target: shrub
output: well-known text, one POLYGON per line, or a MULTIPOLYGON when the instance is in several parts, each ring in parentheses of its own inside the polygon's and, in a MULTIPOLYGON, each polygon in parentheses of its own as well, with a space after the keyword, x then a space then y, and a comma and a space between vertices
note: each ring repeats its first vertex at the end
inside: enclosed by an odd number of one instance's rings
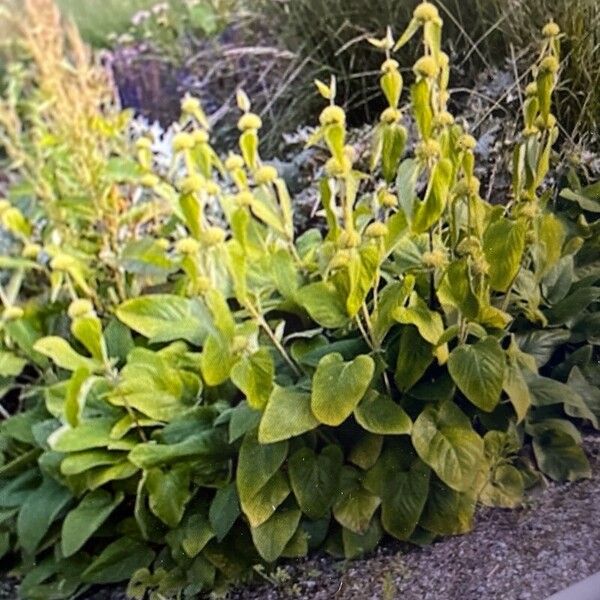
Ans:
MULTIPOLYGON (((319 189, 326 224, 299 234, 293 228, 293 202, 275 168, 262 162, 258 151, 261 122, 240 90, 239 151, 222 162, 209 144, 207 121, 197 100, 184 98, 181 130, 173 140, 174 162, 165 172, 154 165, 151 140, 137 140, 135 160, 99 145, 95 188, 76 183, 79 192, 61 212, 53 200, 63 182, 42 171, 36 175, 54 194, 29 193, 28 202, 0 204, 0 221, 22 246, 22 254, 2 258, 1 266, 12 274, 2 291, 2 389, 15 393, 20 410, 1 424, 1 547, 24 577, 20 592, 27 598, 70 597, 86 585, 128 580, 132 598, 151 593, 189 597, 247 578, 253 567, 321 547, 337 556, 355 557, 375 547, 384 534, 417 543, 469 530, 477 501, 507 507, 519 505, 525 489, 543 473, 561 482, 590 475, 573 419, 598 424, 597 303, 600 296, 595 191, 576 187, 562 195, 570 208, 563 214, 553 211, 544 182, 558 126, 550 111, 559 57, 557 36, 546 37, 527 92, 522 136, 514 152, 513 197, 506 206, 491 206, 478 195, 472 139, 447 112, 448 58, 440 49, 441 19, 432 5, 423 2, 398 42, 389 35, 371 43, 385 54, 379 81, 387 104, 375 129, 369 163, 346 143, 346 114, 336 101, 335 81, 316 84, 327 102, 311 140, 331 153, 319 189), (425 54, 416 61, 409 93, 419 141, 414 153, 405 158, 406 133, 399 105, 403 81, 391 51, 422 34, 425 54)), ((109 110, 92 121, 102 132, 114 119, 109 110)), ((34 119, 25 130, 34 140, 45 125, 34 119)), ((61 149, 50 145, 48 160, 61 149)))

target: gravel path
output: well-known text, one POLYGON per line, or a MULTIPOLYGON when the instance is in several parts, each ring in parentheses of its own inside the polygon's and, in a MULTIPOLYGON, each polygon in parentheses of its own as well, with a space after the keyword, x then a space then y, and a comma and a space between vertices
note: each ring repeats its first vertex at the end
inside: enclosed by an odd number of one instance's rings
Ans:
POLYGON ((283 577, 290 579, 278 585, 241 589, 231 594, 228 600, 332 600, 542 600, 582 579, 600 571, 600 435, 586 437, 586 449, 594 472, 593 479, 569 484, 551 484, 519 510, 481 509, 477 515, 474 530, 470 534, 446 539, 427 547, 406 549, 394 544, 387 545, 368 558, 344 564, 325 557, 314 558, 286 568, 283 577))
MULTIPOLYGON (((307 560, 291 562, 279 570, 274 578, 278 583, 236 589, 227 596, 227 600, 541 600, 600 570, 600 435, 585 437, 585 445, 593 470, 593 479, 567 484, 550 484, 540 493, 528 499, 525 506, 517 510, 483 509, 478 511, 473 532, 467 535, 448 538, 422 549, 389 542, 368 558, 351 562, 335 561, 326 556, 317 556, 307 560)), ((87 600, 126 600, 122 589, 104 588, 92 591, 85 596, 87 600)), ((18 598, 13 581, 0 581, 0 600, 18 598)))

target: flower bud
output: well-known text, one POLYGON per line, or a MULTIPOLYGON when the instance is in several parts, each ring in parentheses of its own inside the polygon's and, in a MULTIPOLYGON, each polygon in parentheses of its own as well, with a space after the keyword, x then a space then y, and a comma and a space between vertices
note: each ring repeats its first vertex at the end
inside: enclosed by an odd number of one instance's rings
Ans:
POLYGON ((181 151, 193 148, 194 144, 193 136, 189 133, 185 132, 178 132, 173 138, 172 143, 172 147, 175 152, 181 152, 181 151))
POLYGON ((528 97, 533 97, 537 96, 538 92, 538 88, 536 83, 535 82, 531 82, 526 86, 525 91, 525 95, 528 97))
POLYGON ((389 107, 382 112, 380 117, 380 121, 389 124, 393 124, 399 121, 402 116, 400 110, 395 108, 389 107))
POLYGON ((182 193, 189 194, 196 193, 203 189, 204 185, 204 178, 197 174, 193 174, 186 177, 182 180, 180 184, 182 193))
POLYGON ((545 121, 541 115, 537 117, 535 123, 536 127, 541 130, 548 129, 552 129, 556 125, 557 121, 555 116, 550 113, 545 121))
POLYGON ((381 71, 384 73, 388 73, 386 72, 398 70, 399 66, 398 60, 397 62, 396 60, 391 58, 384 61, 381 66, 381 71))
POLYGON ((475 275, 487 275, 489 272, 490 266, 488 262, 483 255, 478 255, 473 261, 472 266, 472 270, 475 275))
POLYGON ((337 124, 344 125, 346 120, 346 116, 344 110, 340 107, 336 105, 330 105, 325 108, 321 113, 319 119, 321 125, 324 126, 328 125, 337 124))
POLYGON ((72 301, 68 309, 68 316, 73 320, 78 318, 87 316, 95 314, 94 309, 92 302, 86 299, 77 299, 72 301))
POLYGON ((246 190, 238 193, 235 197, 235 201, 241 206, 251 206, 254 200, 252 193, 246 190))
POLYGON ((556 57, 551 55, 552 56, 546 56, 541 62, 539 68, 541 73, 549 73, 554 74, 558 72, 559 68, 559 62, 556 57))
POLYGON ((69 256, 65 254, 58 254, 51 260, 50 265, 51 269, 55 270, 64 271, 69 270, 73 265, 73 259, 69 256))
POLYGON ((480 186, 480 182, 478 178, 472 176, 469 178, 465 177, 458 181, 455 186, 454 191, 455 196, 476 196, 479 194, 480 186))
POLYGON ((339 245, 343 248, 352 248, 356 247, 360 244, 361 238, 358 232, 353 230, 349 231, 345 230, 340 234, 339 241, 339 245))
POLYGON ((326 173, 328 177, 341 177, 347 174, 352 168, 352 164, 350 160, 345 156, 344 156, 341 161, 334 157, 330 158, 326 163, 324 168, 326 173))
POLYGON ((437 74, 439 69, 437 64, 435 60, 432 56, 423 56, 416 61, 413 67, 413 72, 418 76, 426 78, 435 78, 437 74))
POLYGON ((441 148, 440 143, 433 139, 428 139, 418 145, 415 150, 415 154, 422 160, 433 159, 439 157, 441 153, 441 148))
POLYGON ((554 21, 550 21, 545 24, 542 30, 542 35, 547 38, 557 37, 560 33, 560 27, 554 21))
POLYGON ((243 168, 245 164, 243 159, 239 154, 230 153, 228 157, 226 158, 225 163, 225 167, 228 171, 232 171, 237 170, 243 168))
POLYGON ((272 183, 278 176, 277 169, 270 165, 263 165, 257 170, 254 176, 255 181, 257 185, 260 185, 272 183))
POLYGON ((457 146, 459 150, 463 151, 474 150, 477 142, 473 136, 469 134, 462 134, 457 141, 457 146))
POLYGON ((208 277, 204 276, 200 276, 196 281, 197 290, 201 294, 208 292, 213 287, 211 281, 208 277))
POLYGON ((187 94, 183 99, 181 103, 181 108, 182 112, 188 114, 193 115, 199 111, 197 110, 201 110, 201 106, 200 101, 196 98, 187 94))
POLYGON ((413 16, 415 19, 421 23, 424 23, 428 21, 436 21, 439 17, 439 13, 437 8, 432 3, 428 2, 423 2, 414 9, 413 16))
POLYGON ((219 185, 215 182, 211 180, 205 182, 205 189, 208 195, 215 196, 219 194, 220 190, 220 189, 219 185))
POLYGON ((365 231, 365 236, 371 238, 382 238, 387 236, 389 231, 387 226, 384 222, 377 221, 368 225, 365 231))
POLYGON ((443 111, 434 116, 434 126, 439 127, 446 127, 452 125, 454 122, 454 117, 449 111, 443 111))
POLYGON ((259 130, 262 126, 262 121, 260 117, 254 113, 247 113, 242 115, 238 122, 238 127, 241 131, 254 130, 259 130))
POLYGON ((468 255, 475 255, 481 252, 481 244, 480 240, 472 236, 470 236, 463 239, 458 245, 456 249, 457 253, 461 256, 468 255))
POLYGON ((198 241, 190 237, 189 237, 178 240, 175 245, 175 249, 178 253, 186 255, 195 255, 199 251, 200 245, 198 241))
POLYGON ((198 145, 207 143, 209 140, 209 135, 207 131, 203 129, 197 129, 192 132, 192 136, 194 143, 198 145))
POLYGON ((396 195, 392 193, 387 190, 383 189, 378 194, 378 199, 381 205, 386 208, 395 208, 398 204, 398 199, 396 195))
POLYGON ((347 249, 341 249, 336 252, 332 258, 329 263, 329 268, 333 270, 336 269, 343 268, 348 265, 351 259, 351 251, 347 249))
POLYGON ((208 246, 212 246, 217 245, 221 243, 225 240, 225 231, 219 227, 213 226, 208 228, 202 232, 201 237, 202 241, 208 246))
POLYGON ((425 252, 422 256, 422 264, 428 268, 437 268, 445 266, 447 263, 447 259, 446 255, 442 250, 436 249, 437 250, 429 251, 425 252))

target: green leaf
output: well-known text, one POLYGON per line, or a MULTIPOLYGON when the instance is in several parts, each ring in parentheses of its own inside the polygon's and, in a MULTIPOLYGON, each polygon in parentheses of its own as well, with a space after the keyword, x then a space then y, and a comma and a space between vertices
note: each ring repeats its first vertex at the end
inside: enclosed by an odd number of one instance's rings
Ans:
POLYGON ((503 388, 507 395, 515 411, 517 418, 517 423, 520 423, 526 416, 532 401, 528 386, 520 366, 514 361, 508 360, 504 374, 503 388))
POLYGON ((0 351, 0 377, 13 377, 18 376, 27 364, 27 359, 21 358, 10 352, 4 351, 0 351))
POLYGON ((327 515, 333 503, 338 487, 343 460, 343 453, 339 447, 331 445, 324 448, 318 456, 312 449, 306 447, 299 450, 291 456, 288 462, 288 469, 292 489, 302 511, 311 519, 317 520, 327 515))
POLYGON ((427 406, 421 413, 413 425, 412 436, 413 444, 421 459, 433 469, 441 480, 453 489, 459 492, 469 490, 482 465, 483 459, 483 441, 472 429, 470 421, 453 402, 447 401, 438 408, 427 406))
POLYGON ((583 450, 570 435, 558 429, 548 428, 540 434, 535 436, 533 440, 533 448, 535 457, 539 467, 544 473, 554 480, 559 481, 574 481, 581 478, 590 478, 592 474, 588 460, 583 450))
MULTIPOLYGON (((413 230, 418 233, 425 232, 440 219, 445 209, 450 189, 450 184, 453 170, 451 162, 447 159, 443 158, 434 166, 424 201, 417 205, 412 224, 413 230)), ((419 86, 423 81, 412 87, 419 86)))
POLYGON ((209 513, 209 520, 212 528, 219 542, 223 540, 233 526, 240 514, 239 502, 235 483, 231 483, 224 487, 218 489, 210 506, 209 513))
POLYGON ((223 383, 229 379, 232 367, 236 361, 230 350, 230 340, 220 332, 208 335, 204 343, 203 349, 200 358, 200 367, 203 378, 205 382, 208 386, 217 386, 223 383))
POLYGON ((86 583, 103 584, 117 583, 128 579, 139 569, 149 566, 156 555, 146 543, 126 537, 122 537, 108 545, 102 552, 83 572, 81 576, 82 581, 86 583))
POLYGON ((364 484, 367 489, 381 498, 382 502, 381 522, 386 532, 400 540, 408 541, 414 532, 426 502, 429 490, 430 469, 416 456, 412 448, 402 445, 398 445, 385 450, 373 468, 368 472, 364 484))
POLYGON ((151 238, 142 238, 142 239, 131 241, 126 244, 123 249, 119 260, 121 267, 127 272, 144 277, 157 278, 159 282, 165 281, 168 275, 176 270, 176 266, 170 259, 168 254, 158 242, 158 241, 151 238))
POLYGON ((288 443, 284 441, 266 445, 259 444, 256 433, 248 433, 244 438, 239 452, 236 480, 241 507, 253 526, 257 526, 269 518, 279 504, 286 498, 290 491, 285 479, 279 471, 287 456, 288 448, 288 443))
POLYGON ((408 307, 400 307, 394 310, 393 315, 397 322, 404 324, 416 326, 422 338, 431 344, 435 346, 444 332, 444 327, 441 315, 438 313, 429 309, 426 303, 413 291, 408 307))
POLYGON ((251 529, 252 540, 258 552, 263 559, 268 562, 272 562, 280 557, 289 541, 291 540, 298 528, 301 516, 300 510, 294 509, 288 509, 275 512, 266 522, 257 527, 251 529))
POLYGON ((159 519, 172 528, 176 527, 182 519, 187 502, 191 499, 190 482, 190 467, 186 465, 178 465, 167 471, 156 468, 148 470, 145 475, 145 484, 148 491, 149 506, 151 510, 159 519))
POLYGON ((320 360, 313 378, 313 383, 311 399, 311 409, 316 418, 322 423, 332 426, 339 425, 348 418, 365 393, 369 386, 374 373, 375 364, 372 358, 366 355, 360 355, 349 362, 344 362, 342 355, 338 353, 332 353, 325 356, 320 360))
POLYGON ((516 508, 521 504, 524 492, 524 480, 519 470, 511 464, 502 464, 493 470, 491 478, 486 484, 481 492, 479 499, 484 505, 503 508, 516 508))
POLYGON ((99 363, 91 359, 85 357, 76 352, 69 344, 66 340, 56 336, 49 336, 39 340, 33 345, 34 350, 50 358, 58 367, 71 371, 82 369, 92 372, 100 367, 99 363))
POLYGON ((107 356, 106 345, 102 333, 102 326, 100 320, 95 316, 85 316, 74 319, 71 325, 71 331, 76 339, 86 348, 93 358, 100 362, 104 362, 107 356))
POLYGON ((96 490, 85 495, 79 504, 67 514, 63 522, 61 536, 61 547, 63 556, 68 557, 76 553, 92 536, 123 500, 125 495, 121 492, 117 492, 114 497, 108 492, 104 490, 96 490))
POLYGON ((73 497, 69 490, 52 479, 46 477, 40 486, 28 495, 22 505, 17 518, 17 534, 20 546, 28 554, 33 554, 51 525, 73 497))
POLYGON ((489 280, 491 288, 496 291, 506 292, 515 278, 521 266, 521 261, 525 247, 526 224, 522 219, 516 222, 501 218, 492 223, 485 232, 483 239, 483 249, 487 260, 490 266, 489 273, 489 280))
POLYGON ((397 435, 410 434, 412 427, 412 423, 410 418, 402 408, 390 398, 371 389, 353 412, 358 423, 366 430, 374 434, 391 435, 397 435))
POLYGON ((262 348, 250 356, 241 358, 232 368, 230 375, 232 381, 245 395, 249 406, 257 410, 262 410, 266 405, 272 390, 275 371, 272 357, 268 349, 262 348))
POLYGON ((296 296, 298 302, 309 314, 314 321, 320 325, 327 328, 340 328, 344 326, 348 323, 349 319, 346 309, 345 299, 338 288, 331 282, 323 281, 307 285, 299 289, 296 296))
POLYGON ((567 385, 573 389, 581 398, 590 411, 596 418, 595 426, 598 428, 598 421, 600 418, 600 389, 595 385, 593 385, 587 381, 579 367, 575 366, 571 371, 568 378, 567 385))
POLYGON ((115 452, 104 450, 86 450, 81 452, 70 453, 63 459, 60 465, 60 472, 64 475, 69 476, 81 474, 88 470, 101 466, 105 466, 117 464, 123 460, 124 453, 120 452, 115 452))
POLYGON ((397 363, 394 378, 396 384, 401 391, 407 391, 419 381, 433 361, 433 345, 426 341, 421 335, 416 327, 412 326, 403 327, 399 340, 397 363))
POLYGON ((150 339, 151 343, 165 342, 182 339, 200 346, 208 333, 207 324, 211 322, 210 316, 204 304, 199 299, 190 299, 178 296, 166 294, 155 294, 126 300, 116 310, 117 317, 130 328, 150 339))
POLYGON ((506 357, 498 341, 491 335, 471 345, 459 345, 451 353, 448 362, 448 369, 452 378, 462 392, 475 406, 487 412, 491 412, 497 405, 500 399, 503 385, 506 357))
POLYGON ((377 343, 381 344, 388 332, 395 322, 393 315, 393 311, 397 308, 402 306, 412 291, 415 281, 413 276, 408 276, 401 282, 393 281, 385 286, 379 295, 379 299, 376 309, 372 315, 373 333, 377 343))
POLYGON ((344 527, 358 534, 364 534, 368 530, 371 520, 381 501, 376 495, 371 493, 363 486, 360 475, 357 470, 350 467, 343 467, 341 477, 339 495, 333 509, 333 513, 336 520, 344 527))
POLYGON ((113 441, 110 437, 110 432, 114 423, 113 418, 96 418, 80 422, 77 427, 73 428, 66 426, 60 428, 50 435, 48 439, 48 443, 52 449, 59 452, 68 453, 108 446, 113 441))
POLYGON ((466 533, 471 530, 476 503, 475 495, 470 493, 462 493, 449 488, 437 479, 432 479, 429 495, 419 524, 427 530, 439 535, 456 535, 466 533))
POLYGON ((267 444, 284 440, 300 435, 317 427, 319 423, 311 411, 311 393, 289 388, 275 386, 261 420, 258 435, 259 443, 267 444))

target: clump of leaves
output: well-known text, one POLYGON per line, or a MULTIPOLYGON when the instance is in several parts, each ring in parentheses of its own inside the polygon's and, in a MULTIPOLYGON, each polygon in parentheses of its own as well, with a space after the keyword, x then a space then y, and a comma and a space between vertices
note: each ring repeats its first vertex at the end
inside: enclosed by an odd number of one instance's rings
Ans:
POLYGON ((244 92, 239 91, 239 150, 222 161, 210 146, 208 121, 196 99, 184 98, 180 131, 173 140, 174 161, 167 173, 155 168, 151 139, 138 140, 135 160, 105 156, 100 172, 120 174, 104 180, 105 194, 81 194, 92 209, 85 220, 59 221, 69 245, 56 240, 53 203, 36 196, 30 213, 5 200, 0 206, 0 222, 21 243, 22 255, 3 258, 2 267, 13 273, 0 295, 3 304, 0 372, 3 390, 18 392, 22 410, 1 424, 0 547, 23 577, 21 592, 27 598, 70 597, 88 585, 128 580, 130 597, 193 596, 243 580, 282 557, 299 557, 320 546, 335 556, 353 558, 374 548, 385 534, 418 544, 470 530, 476 503, 515 507, 541 472, 560 482, 590 475, 576 422, 599 423, 596 312, 600 295, 596 222, 586 189, 562 193, 584 207, 585 213, 556 213, 543 186, 558 128, 550 109, 559 58, 558 34, 546 37, 526 94, 523 134, 514 152, 512 199, 507 206, 493 206, 480 197, 474 170, 474 140, 447 111, 450 61, 440 48, 442 21, 434 5, 423 2, 398 41, 390 33, 370 43, 385 54, 379 82, 387 105, 375 129, 368 165, 347 142, 346 113, 336 102, 336 82, 316 84, 326 103, 310 143, 323 145, 330 154, 319 189, 325 227, 297 233, 293 226, 293 202, 276 169, 260 160, 259 135, 262 123, 244 92), (404 82, 392 52, 421 34, 424 54, 415 62, 409 92, 419 140, 413 154, 405 156, 405 116, 399 108, 404 82))

